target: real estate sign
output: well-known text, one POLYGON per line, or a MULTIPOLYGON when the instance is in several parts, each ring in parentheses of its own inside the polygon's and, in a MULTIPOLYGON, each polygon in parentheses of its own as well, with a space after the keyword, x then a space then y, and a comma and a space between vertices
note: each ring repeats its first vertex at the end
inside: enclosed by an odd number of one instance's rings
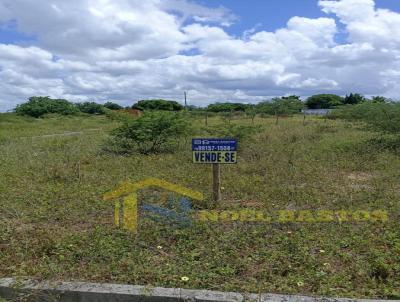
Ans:
POLYGON ((237 139, 221 138, 196 138, 192 140, 193 162, 201 164, 237 164, 237 139))

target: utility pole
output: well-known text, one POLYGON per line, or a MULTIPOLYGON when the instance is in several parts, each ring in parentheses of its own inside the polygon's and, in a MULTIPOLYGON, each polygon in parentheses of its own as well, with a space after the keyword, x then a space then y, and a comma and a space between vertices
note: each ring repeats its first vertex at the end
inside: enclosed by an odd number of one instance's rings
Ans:
POLYGON ((187 111, 187 93, 188 92, 184 91, 184 98, 185 108, 187 111))

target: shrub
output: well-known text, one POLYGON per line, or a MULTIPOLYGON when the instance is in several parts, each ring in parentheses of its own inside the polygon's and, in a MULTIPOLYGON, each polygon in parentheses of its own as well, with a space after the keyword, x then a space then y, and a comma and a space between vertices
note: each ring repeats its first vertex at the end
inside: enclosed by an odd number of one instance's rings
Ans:
POLYGON ((380 103, 366 102, 361 104, 350 106, 350 105, 343 107, 335 112, 334 115, 341 118, 351 121, 360 121, 365 123, 370 130, 387 133, 396 134, 400 134, 400 104, 396 103, 380 103))
POLYGON ((207 111, 214 112, 226 112, 239 111, 243 111, 243 112, 249 107, 251 107, 251 105, 244 104, 240 103, 215 103, 207 106, 207 111))
POLYGON ((297 98, 293 98, 288 97, 284 98, 279 98, 273 99, 272 104, 272 108, 274 112, 274 114, 279 115, 289 115, 293 114, 300 113, 303 108, 304 108, 304 104, 297 98))
POLYGON ((371 101, 374 103, 386 103, 390 101, 390 99, 388 99, 382 96, 375 96, 373 97, 372 97, 371 101))
POLYGON ((224 122, 230 124, 230 123, 233 118, 233 111, 223 111, 219 113, 219 114, 224 122))
POLYGON ((272 106, 272 102, 270 101, 262 101, 256 105, 256 111, 260 113, 262 117, 265 117, 269 115, 273 115, 274 113, 273 107, 272 106))
POLYGON ((338 106, 343 105, 343 98, 337 95, 331 94, 320 94, 309 97, 307 100, 306 103, 307 108, 312 109, 329 109, 334 108, 338 106))
POLYGON ((354 93, 351 93, 345 97, 343 102, 344 104, 348 104, 353 105, 362 103, 366 101, 365 97, 357 93, 353 94, 354 93))
POLYGON ((243 141, 243 140, 251 138, 254 135, 261 132, 264 129, 260 126, 252 126, 238 125, 234 125, 232 124, 228 125, 224 124, 226 125, 221 125, 210 127, 204 129, 208 135, 219 137, 231 138, 235 138, 239 141, 243 141))
POLYGON ((52 99, 48 97, 31 97, 28 102, 17 106, 15 110, 17 114, 31 116, 37 118, 41 117, 46 114, 51 113, 66 115, 74 114, 78 112, 77 108, 74 104, 63 99, 52 99))
POLYGON ((179 111, 185 109, 182 105, 175 101, 171 101, 160 99, 155 99, 153 100, 142 100, 138 102, 132 106, 132 109, 151 110, 172 111, 179 111))
POLYGON ((105 108, 105 116, 111 120, 121 122, 123 123, 131 121, 134 119, 132 115, 124 110, 112 110, 105 108))
MULTIPOLYGON (((392 135, 382 135, 378 137, 375 137, 367 141, 366 143, 369 147, 374 148, 377 150, 387 150, 397 154, 399 154, 400 150, 400 136, 392 135)), ((364 146, 364 150, 365 152, 365 148, 364 146)))
POLYGON ((131 153, 136 151, 143 154, 156 153, 166 150, 166 147, 176 139, 188 133, 189 129, 189 124, 182 115, 168 112, 148 112, 139 118, 125 123, 120 127, 114 130, 112 134, 113 138, 113 143, 116 143, 120 153, 131 153))
POLYGON ((106 102, 103 106, 108 109, 113 110, 120 110, 124 108, 118 104, 111 102, 106 102))
POLYGON ((100 104, 98 104, 94 102, 86 102, 82 103, 79 103, 76 105, 79 111, 89 114, 105 114, 104 106, 100 104))
POLYGON ((269 115, 290 115, 298 113, 304 108, 304 104, 299 100, 297 96, 292 96, 290 97, 275 98, 270 101, 259 102, 256 107, 258 112, 269 115))
POLYGON ((257 115, 257 111, 255 107, 254 106, 247 108, 245 112, 246 116, 250 118, 252 122, 252 124, 254 124, 254 120, 257 115))

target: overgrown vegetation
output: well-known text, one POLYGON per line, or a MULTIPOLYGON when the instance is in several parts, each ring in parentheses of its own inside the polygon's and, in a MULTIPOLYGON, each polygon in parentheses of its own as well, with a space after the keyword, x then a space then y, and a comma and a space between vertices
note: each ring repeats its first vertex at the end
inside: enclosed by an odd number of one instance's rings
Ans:
POLYGON ((366 102, 353 106, 349 106, 343 107, 335 113, 335 116, 351 121, 359 121, 363 122, 367 125, 369 130, 393 134, 400 135, 400 103, 383 103, 366 102))
POLYGON ((160 99, 155 99, 151 100, 142 100, 136 103, 132 106, 133 109, 148 110, 152 110, 171 111, 179 111, 185 109, 182 105, 175 101, 171 101, 160 99))
POLYGON ((79 111, 84 113, 91 114, 105 114, 105 107, 102 105, 98 104, 94 102, 84 102, 82 103, 77 103, 76 105, 79 111))
POLYGON ((396 152, 400 151, 400 103, 394 103, 374 102, 368 101, 356 105, 343 107, 334 113, 334 117, 338 117, 351 122, 357 122, 362 123, 362 126, 376 134, 374 138, 369 139, 366 143, 371 146, 380 149, 390 150, 396 152))
POLYGON ((250 105, 239 103, 220 103, 216 102, 218 103, 214 103, 207 106, 206 110, 210 112, 227 112, 240 111, 244 111, 250 107, 252 106, 250 105))
POLYGON ((37 118, 41 117, 46 114, 55 113, 63 115, 67 115, 76 114, 78 111, 77 107, 73 104, 63 99, 52 99, 48 97, 31 97, 28 102, 17 106, 15 110, 17 114, 22 115, 26 115, 31 116, 37 118))
POLYGON ((275 98, 270 101, 260 102, 256 107, 260 113, 277 116, 282 115, 292 115, 298 113, 300 113, 304 106, 299 97, 295 96, 291 96, 289 97, 275 98))
POLYGON ((73 115, 79 112, 90 114, 105 114, 105 108, 103 105, 93 102, 85 102, 76 104, 68 101, 64 99, 52 99, 48 97, 31 97, 28 102, 21 104, 16 107, 15 112, 20 115, 24 115, 33 117, 37 118, 42 117, 48 114, 73 115))
POLYGON ((343 98, 337 95, 331 94, 318 94, 320 95, 316 95, 309 97, 306 101, 305 105, 306 104, 307 108, 312 109, 329 109, 337 107, 343 105, 343 98))
POLYGON ((116 103, 112 102, 106 102, 104 105, 105 108, 112 110, 119 110, 123 109, 123 107, 116 103))
MULTIPOLYGON (((213 114, 219 114, 225 117, 225 120, 229 122, 234 117, 244 113, 253 120, 259 114, 263 115, 286 116, 298 113, 304 108, 313 109, 326 109, 339 108, 345 105, 355 105, 365 103, 389 103, 392 101, 382 96, 374 96, 370 100, 359 94, 355 93, 351 93, 343 98, 337 95, 331 94, 320 94, 309 97, 304 103, 299 96, 294 95, 272 98, 274 99, 262 101, 256 104, 234 103, 235 102, 215 103, 211 104, 204 108, 198 107, 191 105, 187 106, 186 110, 198 116, 202 116, 206 119, 213 114)), ((31 97, 28 102, 17 106, 15 110, 18 114, 36 117, 41 117, 49 113, 65 115, 70 115, 79 112, 90 114, 106 114, 106 109, 116 111, 124 109, 121 105, 111 102, 107 102, 103 105, 94 102, 72 103, 66 100, 54 99, 47 97, 31 97)), ((126 109, 137 109, 143 111, 181 111, 185 108, 176 101, 170 101, 161 99, 140 100, 131 107, 126 107, 126 109)))
POLYGON ((168 145, 183 135, 188 134, 189 130, 189 123, 182 115, 168 112, 150 112, 137 119, 125 122, 122 126, 112 131, 113 139, 108 142, 109 146, 108 151, 113 149, 118 152, 127 153, 138 152, 144 154, 157 153, 168 148, 168 145))
MULTIPOLYGON (((138 120, 122 112, 106 109, 106 115, 49 116, 45 120, 11 114, 0 114, 0 201, 0 277, 29 276, 40 279, 140 284, 152 286, 198 288, 232 291, 289 293, 315 295, 399 299, 400 295, 400 203, 399 154, 391 151, 397 150, 399 129, 399 105, 389 103, 385 100, 344 106, 333 113, 337 119, 323 119, 308 117, 305 124, 301 116, 283 116, 277 125, 274 109, 261 118, 245 111, 225 111, 231 115, 229 122, 222 114, 199 111, 177 113, 169 112, 148 112, 138 120), (193 204, 196 209, 206 208, 211 195, 210 166, 191 164, 190 138, 194 135, 239 137, 238 165, 222 166, 223 199, 216 209, 234 210, 242 208, 259 209, 274 212, 281 210, 381 210, 389 212, 389 221, 385 223, 293 223, 281 224, 247 223, 195 224, 187 228, 178 228, 160 220, 154 220, 141 215, 138 235, 134 236, 113 226, 113 203, 102 201, 103 194, 125 181, 135 182, 152 176, 205 193, 206 202, 193 204), (105 141, 111 137, 114 141, 110 148, 118 148, 131 156, 117 156, 101 150, 105 141), (374 148, 374 143, 380 146, 385 143, 387 147, 374 148), (186 136, 189 123, 192 135, 186 136)), ((163 206, 167 204, 168 194, 162 190, 151 188, 139 192, 139 201, 163 206)), ((292 97, 290 101, 276 100, 278 104, 298 103, 292 97)))

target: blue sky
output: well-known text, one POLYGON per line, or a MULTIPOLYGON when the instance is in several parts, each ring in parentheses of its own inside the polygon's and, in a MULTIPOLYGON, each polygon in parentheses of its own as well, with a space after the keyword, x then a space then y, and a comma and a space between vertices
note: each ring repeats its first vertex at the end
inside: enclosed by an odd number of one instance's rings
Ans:
POLYGON ((33 36, 19 32, 18 31, 15 22, 10 21, 6 24, 3 24, 0 28, 0 43, 10 44, 17 43, 21 44, 25 44, 32 41, 35 41, 35 38, 33 36))
MULTIPOLYGON (((223 6, 231 10, 234 15, 238 17, 235 23, 226 30, 235 36, 241 36, 244 31, 251 29, 255 27, 259 30, 275 31, 277 29, 284 27, 289 19, 294 16, 298 16, 312 18, 325 17, 328 15, 321 11, 317 0, 230 0, 203 0, 199 2, 208 6, 213 7, 223 6)), ((375 0, 376 6, 380 8, 390 9, 394 11, 400 12, 400 0, 375 0)))
MULTIPOLYGON (((294 16, 299 16, 313 18, 326 16, 326 14, 322 12, 316 0, 232 0, 203 0, 199 2, 208 6, 213 7, 223 6, 231 10, 238 18, 237 22, 228 30, 231 32, 239 35, 245 30, 252 28, 258 24, 261 24, 260 29, 271 31, 284 27, 289 19, 294 16)), ((376 0, 375 2, 377 7, 390 9, 395 11, 400 12, 400 1, 396 0, 376 0)))
POLYGON ((68 99, 72 101, 115 101, 123 105, 130 105, 136 100, 148 98, 161 98, 181 100, 184 90, 189 92, 191 104, 202 105, 217 101, 238 101, 252 103, 278 96, 296 94, 305 98, 316 93, 332 93, 344 95, 355 91, 368 96, 383 95, 400 101, 400 0, 394 0, 208 0, 93 0, 89 1, 37 0, 0 0, 0 111, 9 110, 33 95, 43 95, 68 99))
MULTIPOLYGON (((318 1, 314 0, 218 0, 202 0, 196 2, 212 8, 222 6, 230 10, 237 18, 231 26, 226 27, 226 31, 232 35, 241 37, 245 31, 253 29, 260 30, 274 31, 285 26, 288 20, 294 16, 298 16, 311 18, 326 17, 327 15, 323 13, 318 5, 318 1)), ((16 31, 15 22, 10 22, 0 27, 0 43, 17 43, 24 44, 35 40, 34 36, 16 31)), ((394 11, 400 12, 400 0, 375 0, 376 7, 390 9, 394 11)), ((346 38, 344 36, 339 39, 342 40, 346 38)))

